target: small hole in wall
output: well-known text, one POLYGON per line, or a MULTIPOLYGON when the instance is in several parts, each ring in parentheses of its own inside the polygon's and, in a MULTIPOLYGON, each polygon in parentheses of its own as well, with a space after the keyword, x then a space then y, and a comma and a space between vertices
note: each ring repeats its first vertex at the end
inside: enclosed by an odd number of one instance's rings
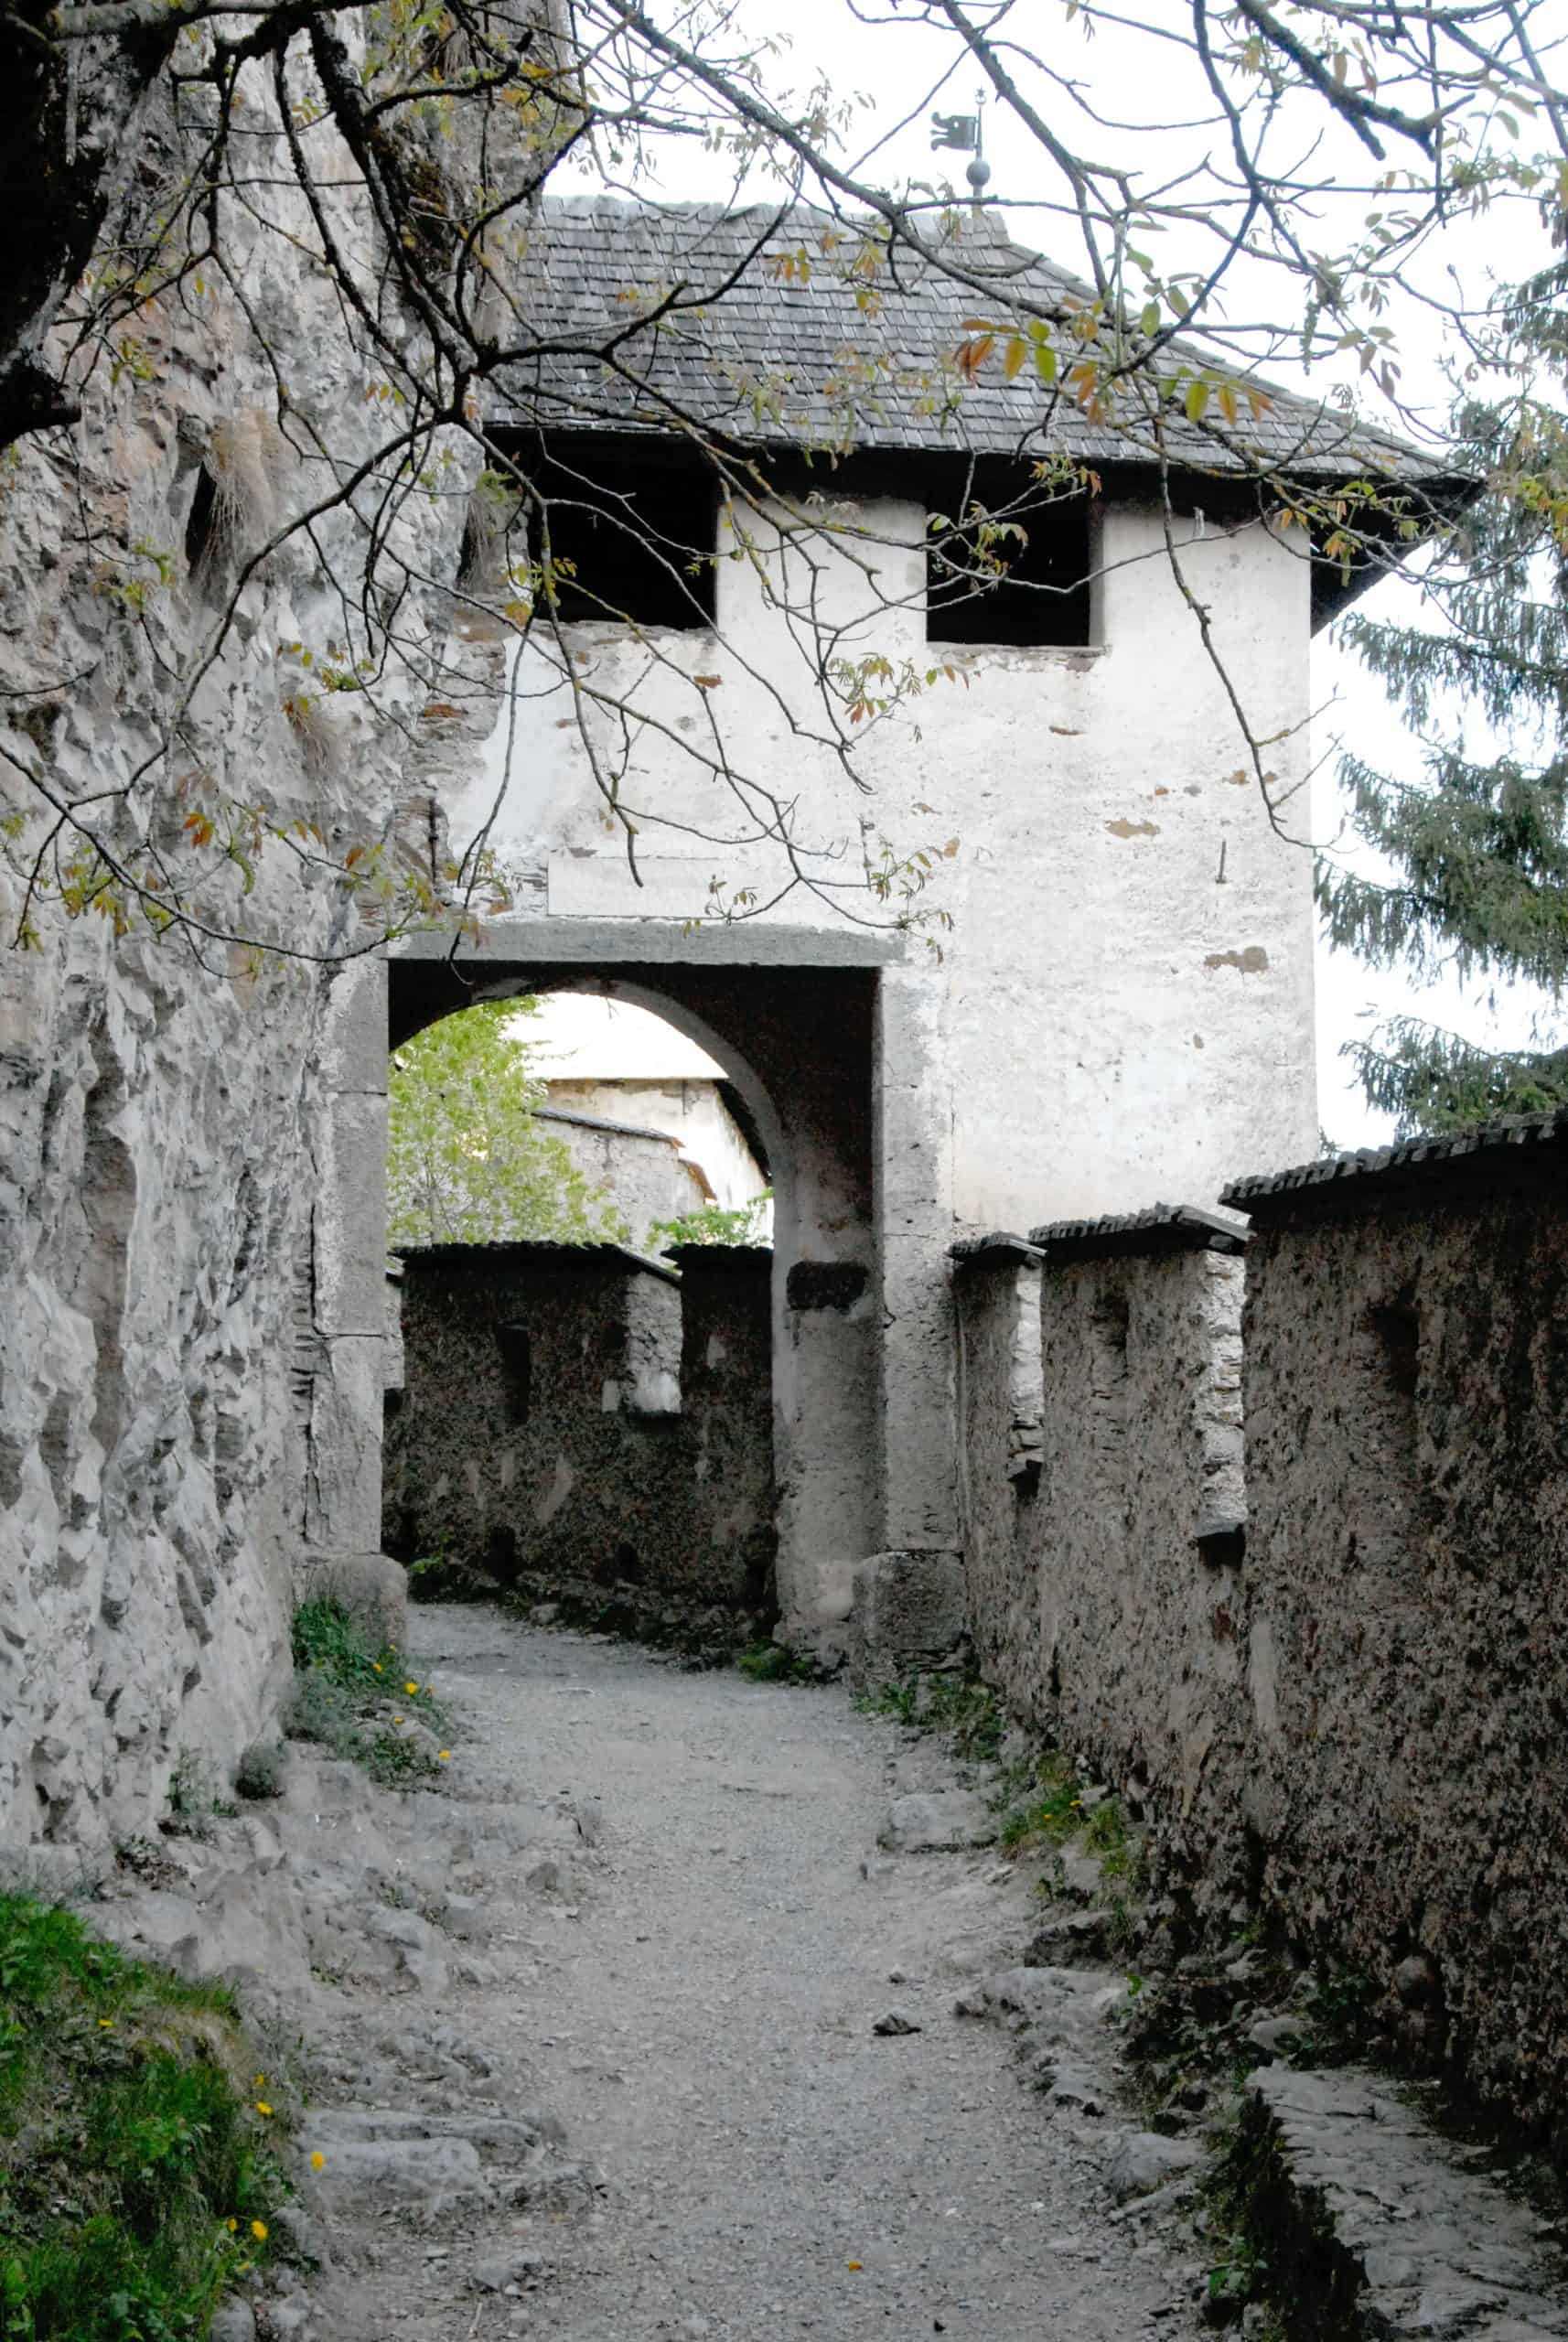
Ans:
POLYGON ((643 1569, 637 1549, 628 1542, 622 1542, 616 1546, 612 1553, 602 1562, 594 1573, 596 1581, 602 1585, 626 1584, 638 1586, 643 1580, 643 1569))
POLYGON ((1402 1398, 1413 1400, 1417 1391, 1418 1370, 1419 1321, 1415 1310, 1402 1302, 1391 1305, 1373 1306, 1369 1313, 1369 1325, 1380 1346, 1392 1389, 1402 1398))
POLYGON ((532 1348, 531 1333, 522 1324, 503 1322, 496 1327, 496 1338, 501 1361, 503 1386, 509 1423, 519 1427, 529 1421, 532 1396, 532 1348))
POLYGON ((184 544, 188 571, 193 574, 198 571, 210 552, 216 503, 216 485, 210 471, 204 466, 199 470, 187 522, 184 544))
POLYGON ((498 1525, 489 1531, 487 1540, 483 1564, 489 1574, 503 1583, 509 1583, 516 1576, 518 1569, 518 1542, 515 1529, 505 1525, 498 1525))

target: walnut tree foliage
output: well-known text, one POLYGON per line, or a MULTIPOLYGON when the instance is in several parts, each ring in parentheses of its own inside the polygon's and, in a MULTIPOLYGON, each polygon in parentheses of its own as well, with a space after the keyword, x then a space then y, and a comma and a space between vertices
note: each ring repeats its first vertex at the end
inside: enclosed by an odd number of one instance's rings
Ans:
MULTIPOLYGON (((36 549, 5 542, 8 484, 46 462, 72 521, 49 590, 80 602, 108 645, 70 672, 16 644, 0 733, 0 858, 8 943, 38 945, 47 919, 99 916, 121 933, 174 935, 220 972, 233 942, 327 962, 373 949, 404 927, 470 920, 506 898, 489 839, 530 749, 530 705, 512 702, 500 798, 472 838, 449 845, 435 816, 356 812, 344 771, 418 760, 424 725, 484 725, 496 679, 463 645, 506 643, 535 659, 571 709, 603 825, 631 866, 674 812, 636 763, 647 704, 598 692, 575 671, 549 527, 562 494, 521 434, 494 427, 553 351, 530 306, 529 239, 542 197, 572 170, 620 195, 653 194, 671 154, 704 152, 746 202, 811 205, 831 223, 790 291, 848 283, 867 317, 910 269, 940 271, 974 300, 961 345, 926 353, 930 392, 962 442, 963 398, 1000 374, 1032 393, 1034 446, 1069 411, 1148 471, 1172 511, 1165 419, 1179 412, 1307 558, 1385 568, 1452 527, 1451 508, 1361 476, 1308 488, 1255 441, 1271 364, 1298 367, 1341 417, 1365 388, 1450 472, 1472 454, 1445 445, 1407 390, 1407 336, 1438 319, 1483 371, 1511 358, 1512 329, 1489 295, 1449 276, 1449 238, 1477 222, 1500 240, 1560 222, 1568 197, 1568 113, 1558 0, 821 0, 794 54, 761 0, 14 0, 0 11, 11 261, 0 290, 0 561, 27 564, 36 549), (976 264, 968 204, 945 178, 893 172, 892 145, 976 84, 1027 152, 1026 233, 1078 279, 1048 304, 976 264), (102 505, 114 446, 169 395, 175 342, 232 401, 190 458, 185 546, 145 538, 102 505), (286 762, 215 757, 200 713, 252 666, 269 578, 294 559, 327 576, 336 611, 318 639, 274 644, 286 762), (128 676, 157 713, 124 768, 101 780, 57 758, 73 694, 123 695, 128 676), (325 293, 328 350, 287 351, 276 289, 291 278, 325 293), (862 99, 845 87, 834 50, 839 19, 875 27, 886 81, 862 99), (322 908, 312 926, 263 876, 280 864, 322 908), (1157 102, 1125 83, 1129 57, 1156 67, 1157 102)), ((851 811, 867 798, 866 744, 952 676, 868 652, 847 660, 811 587, 833 524, 746 440, 673 401, 660 420, 709 467, 719 499, 784 510, 809 583, 770 580, 800 686, 782 712, 801 752, 837 766, 851 811)), ((696 832, 721 874, 727 852, 761 841, 785 865, 784 886, 869 922, 921 921, 941 845, 864 822, 855 886, 824 894, 796 799, 716 688, 745 647, 717 639, 711 674, 693 679, 650 632, 648 669, 703 695, 693 723, 664 741, 718 801, 696 832)), ((1264 819, 1305 849, 1296 813, 1273 790, 1273 755, 1165 531, 1198 657, 1219 671, 1264 819)), ((627 286, 625 309, 577 354, 607 381, 633 376, 650 338, 681 333, 690 286, 627 286)), ((1049 468, 1001 512, 967 506, 954 542, 979 550, 978 587, 1005 574, 1009 547, 1061 490, 1049 468)), ((833 369, 876 403, 876 363, 852 345, 833 369)), ((829 479, 841 449, 803 432, 791 454, 829 479)), ((1544 489, 1526 453, 1504 494, 1521 508, 1544 489)), ((573 582, 616 616, 616 575, 573 582)), ((734 888, 723 916, 766 908, 734 888)), ((591 392, 564 420, 592 424, 591 392)))
POLYGON ((580 1243, 628 1241, 630 1230, 612 1198, 578 1171, 564 1143, 541 1131, 532 1114, 546 1094, 526 1043, 514 1029, 534 1004, 508 1001, 476 1004, 424 1030, 393 1053, 389 1080, 388 1240, 392 1246, 547 1241, 580 1243))
MULTIPOLYGON (((1357 755, 1343 763, 1357 833, 1393 867, 1388 881, 1324 865, 1318 886, 1331 940, 1377 965, 1403 964, 1423 977, 1442 968, 1496 985, 1526 981, 1559 1005, 1568 986, 1568 265, 1559 263, 1523 285, 1507 306, 1519 370, 1509 396, 1462 401, 1455 423, 1463 467, 1486 486, 1425 582, 1432 623, 1394 625, 1357 614, 1343 623, 1346 637, 1384 682, 1425 750, 1419 778, 1392 777, 1357 755)), ((1532 1049, 1494 1051, 1409 1015, 1349 1047, 1370 1102, 1397 1115, 1402 1133, 1448 1129, 1495 1114, 1538 1112, 1568 1103, 1568 1033, 1545 1026, 1532 1049)))

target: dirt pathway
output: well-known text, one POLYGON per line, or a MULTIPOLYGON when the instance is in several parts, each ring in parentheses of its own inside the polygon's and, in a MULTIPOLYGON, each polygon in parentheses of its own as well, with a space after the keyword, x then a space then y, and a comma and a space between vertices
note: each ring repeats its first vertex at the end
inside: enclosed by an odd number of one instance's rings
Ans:
MULTIPOLYGON (((1123 2125, 1046 2099, 1022 2079, 1008 2030, 954 2014, 955 1998, 1015 1958, 1037 1910, 1026 1882, 987 1853, 877 1855, 875 1838, 892 1792, 951 1781, 933 1746, 854 1712, 843 1691, 756 1686, 730 1673, 688 1674, 623 1646, 529 1629, 480 1608, 416 1612, 413 1652, 466 1720, 450 1798, 419 1799, 420 1856, 459 1907, 444 1922, 478 1937, 401 2036, 371 2023, 338 2062, 347 2112, 317 2118, 338 2185, 328 2201, 339 2265, 308 2329, 328 2342, 406 2334, 420 2342, 479 2342, 520 2331, 579 2342, 690 2335, 745 2342, 805 2332, 848 2341, 945 2333, 983 2342, 1122 2342, 1189 2331, 1185 2277, 1135 2221, 1114 2221, 1103 2168, 1123 2125), (454 2168, 419 2201, 381 2203, 353 2142, 378 2128, 367 2086, 384 2136, 449 2108, 487 2105, 499 2124, 471 2131, 484 2162, 513 2160, 539 2106, 562 2119, 566 2137, 517 2186, 454 2168), (873 2025, 895 2011, 919 2030, 879 2036, 873 2025), (386 2090, 388 2051, 404 2088, 386 2090)), ((1107 2068, 1115 2042, 1094 2019, 1101 2046, 1073 2049, 1107 2068)), ((456 2139, 432 2140, 435 2168, 456 2139)))

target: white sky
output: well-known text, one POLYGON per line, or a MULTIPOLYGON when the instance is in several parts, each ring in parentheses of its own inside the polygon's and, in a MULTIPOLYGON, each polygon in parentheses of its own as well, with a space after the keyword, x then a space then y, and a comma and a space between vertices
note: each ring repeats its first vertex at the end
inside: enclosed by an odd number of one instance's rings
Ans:
POLYGON ((617 1002, 597 994, 553 992, 541 996, 536 1013, 516 1022, 517 1037, 528 1043, 536 1070, 546 1080, 722 1080, 725 1069, 693 1041, 654 1013, 633 1003, 617 1002))
MULTIPOLYGON (((869 91, 844 145, 847 164, 884 140, 864 174, 885 186, 940 177, 961 184, 962 155, 932 155, 928 113, 933 102, 946 112, 972 111, 980 74, 952 37, 899 22, 864 23, 845 0, 742 0, 737 20, 781 43, 771 86, 805 88, 825 74, 837 100, 869 91), (934 99, 933 85, 946 70, 950 78, 934 99)), ((1036 3, 1015 15, 1012 27, 1041 48, 1054 70, 1075 78, 1118 129, 1072 120, 1070 102, 1051 92, 1053 127, 1090 153, 1162 175, 1187 167, 1213 143, 1211 134, 1182 129, 1181 118, 1205 110, 1186 51, 1147 33, 1103 27, 1088 42, 1062 8, 1036 3)), ((1450 980, 1418 992, 1400 974, 1373 972, 1348 956, 1320 950, 1318 970, 1320 1121, 1337 1145, 1377 1144, 1391 1135, 1391 1123, 1370 1112, 1338 1049, 1382 1015, 1403 1012, 1457 1027, 1477 1040, 1524 1041, 1538 1003, 1533 994, 1503 996, 1496 1019, 1450 980)), ((1366 759, 1390 770, 1416 770, 1420 757, 1377 682, 1326 635, 1313 651, 1314 705, 1326 710, 1313 736, 1319 757, 1341 732, 1366 759)), ((1049 188, 1047 166, 1030 132, 994 102, 985 112, 991 196, 1030 209, 1008 213, 1012 232, 1071 269, 1084 267, 1073 222, 1038 204, 1049 188)), ((1546 251, 1531 215, 1517 207, 1450 234, 1418 263, 1421 284, 1436 298, 1482 295, 1496 275, 1515 282, 1546 251)), ((1407 434, 1440 429, 1447 409, 1442 315, 1429 308, 1397 318, 1407 414, 1393 424, 1407 434)), ((637 188, 655 198, 730 199, 736 191, 731 164, 692 141, 664 140, 637 188)), ((1232 316, 1239 321, 1250 300, 1260 317, 1289 317, 1289 296, 1283 282, 1260 269, 1255 279, 1232 278, 1232 316)), ((1312 163, 1316 176, 1361 179, 1371 166, 1348 135, 1323 140, 1312 163)), ((1420 596, 1397 580, 1376 586, 1360 607, 1380 616, 1417 615, 1420 596)), ((1316 822, 1320 841, 1343 833, 1331 756, 1318 781, 1316 822)), ((1155 24, 1190 25, 1187 0, 1147 0, 1145 12, 1155 24)), ((1315 245, 1330 249, 1341 229, 1332 196, 1322 207, 1315 245)), ((1310 379, 1294 371, 1294 384, 1326 396, 1333 375, 1322 367, 1310 379)), ((763 200, 777 188, 754 177, 743 193, 763 200)), ((1345 197, 1358 224, 1373 198, 1345 197)), ((898 0, 862 0, 862 5, 896 16, 898 0)), ((1160 256, 1166 268, 1183 260, 1171 238, 1160 256)), ((1302 118, 1317 138, 1323 126, 1316 106, 1302 118)), ((1276 360, 1269 371, 1288 385, 1294 370, 1276 360)), ((602 183, 585 161, 576 183, 602 183)), ((575 184, 570 166, 556 184, 575 184)))

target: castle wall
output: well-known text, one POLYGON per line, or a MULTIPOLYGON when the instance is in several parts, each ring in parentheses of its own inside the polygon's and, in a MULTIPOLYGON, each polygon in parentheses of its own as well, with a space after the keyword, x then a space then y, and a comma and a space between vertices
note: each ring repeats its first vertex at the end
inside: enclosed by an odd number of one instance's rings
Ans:
MULTIPOLYGON (((324 446, 346 474, 385 439, 384 411, 366 403, 376 356, 360 346, 328 281, 299 266, 304 205, 274 189, 278 235, 220 199, 227 276, 150 296, 85 384, 81 426, 15 443, 0 500, 0 1842, 61 1864, 152 1827, 182 1754, 220 1782, 241 1746, 271 1725, 288 1677, 288 1620, 301 1562, 358 1563, 377 1538, 384 1010, 379 1062, 359 1046, 360 994, 383 979, 339 955, 374 947, 376 930, 308 842, 397 850, 399 808, 430 791, 466 724, 447 720, 407 749, 450 617, 437 590, 411 592, 399 617, 406 659, 369 693, 320 688, 345 628, 342 582, 364 571, 362 520, 338 509, 241 574, 295 515, 323 501, 324 446), (127 889, 70 824, 76 808, 124 866, 183 882, 195 926, 157 933, 163 896, 127 889), (27 869, 41 850, 44 891, 29 893, 27 869), (204 492, 220 522, 192 517, 204 492)), ((405 581, 455 573, 467 470, 454 452, 450 498, 402 500, 386 543, 405 581)), ((154 97, 139 134, 147 171, 182 169, 178 134, 154 97)), ((246 91, 259 134, 268 102, 260 85, 246 91)))
POLYGON ((1044 1264, 1031 1270, 1017 1240, 993 1239, 961 1255, 955 1277, 964 1358, 971 1631, 987 1673, 1141 1813, 1176 1930, 1231 1932, 1243 1905, 1308 1952, 1355 1969, 1381 1994, 1402 2038, 1530 2122, 1552 2127, 1568 2068, 1558 1971, 1568 1916, 1568 1825, 1561 1792, 1562 1718, 1568 1710, 1568 1245, 1567 1120, 1545 1117, 1459 1142, 1428 1142, 1230 1187, 1225 1201, 1253 1215, 1243 1262, 1230 1241, 1168 1213, 1034 1230, 1044 1264), (1020 1403, 1013 1380, 1021 1288, 1037 1274, 1041 1294, 1039 1488, 1030 1499, 1011 1474, 1020 1403))
POLYGON ((774 1548, 769 1257, 764 1250, 682 1247, 679 1271, 657 1269, 616 1248, 519 1244, 422 1247, 404 1255, 405 1391, 391 1414, 386 1452, 387 1542, 410 1560, 429 1556, 459 1562, 541 1596, 569 1597, 596 1616, 613 1601, 632 1623, 668 1629, 714 1609, 736 1618, 768 1608, 774 1548))
POLYGON ((1568 2058, 1560 1950, 1568 1934, 1568 1823, 1562 1774, 1568 1664, 1568 1124, 1550 1142, 1434 1160, 1424 1181, 1350 1177, 1340 1189, 1251 1193, 1244 1371, 1250 1496, 1246 1574, 1252 1591, 1246 1660, 1252 1715, 1245 1776, 1231 1782, 1264 1897, 1302 1941, 1331 1952, 1385 1989, 1404 1962, 1405 2025, 1511 2111, 1560 2131, 1568 2058))

